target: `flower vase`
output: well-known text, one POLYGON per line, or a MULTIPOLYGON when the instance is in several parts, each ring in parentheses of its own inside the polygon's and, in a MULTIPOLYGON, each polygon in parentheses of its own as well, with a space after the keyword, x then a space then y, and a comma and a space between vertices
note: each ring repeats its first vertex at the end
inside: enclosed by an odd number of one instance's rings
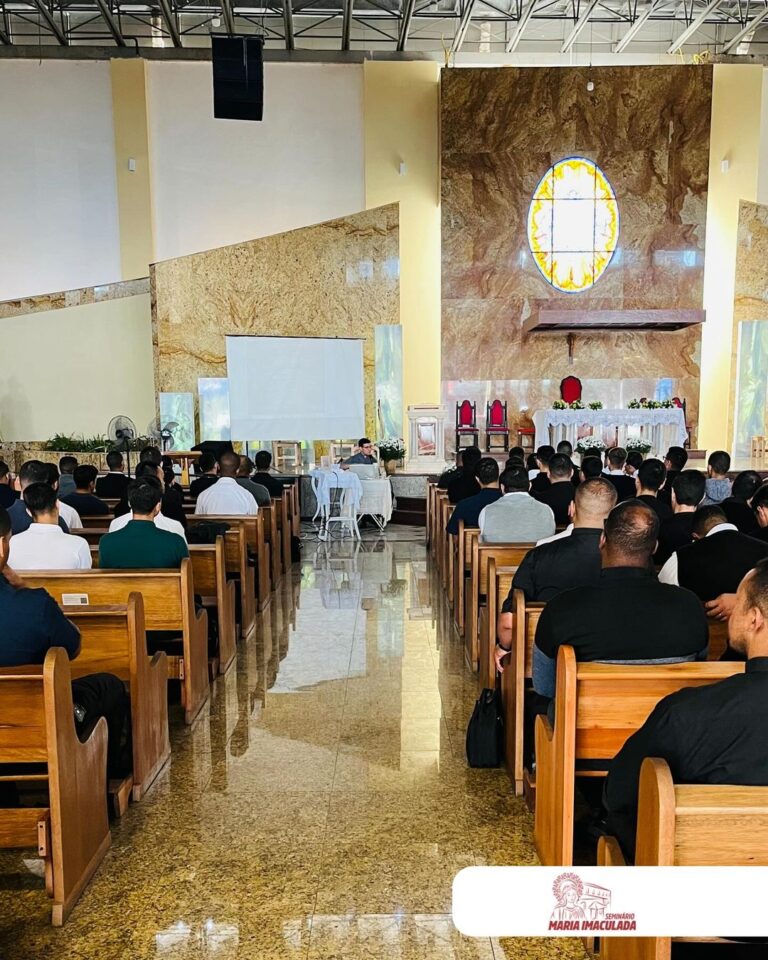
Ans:
POLYGON ((393 460, 385 460, 383 464, 385 472, 387 476, 392 476, 396 471, 397 461, 393 460))

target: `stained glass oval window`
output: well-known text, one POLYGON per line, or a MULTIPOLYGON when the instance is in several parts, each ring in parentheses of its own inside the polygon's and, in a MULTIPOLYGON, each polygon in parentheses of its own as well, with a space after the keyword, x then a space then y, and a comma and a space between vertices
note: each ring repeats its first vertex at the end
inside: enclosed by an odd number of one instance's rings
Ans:
POLYGON ((541 179, 532 198, 528 219, 528 237, 530 248, 538 267, 545 278, 553 287, 564 292, 577 293, 591 288, 606 270, 616 250, 619 234, 619 210, 614 191, 603 171, 593 162, 581 157, 570 157, 555 163, 541 179))

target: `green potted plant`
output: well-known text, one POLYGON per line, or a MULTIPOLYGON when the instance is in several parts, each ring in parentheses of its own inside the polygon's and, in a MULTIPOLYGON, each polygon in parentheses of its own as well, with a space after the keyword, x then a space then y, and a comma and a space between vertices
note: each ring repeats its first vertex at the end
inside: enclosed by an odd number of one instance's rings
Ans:
POLYGON ((389 438, 379 441, 378 445, 380 461, 383 463, 386 473, 389 475, 394 474, 397 463, 403 460, 406 450, 403 439, 389 438))
POLYGON ((650 451, 652 447, 651 443, 644 438, 637 436, 631 436, 627 438, 625 448, 629 452, 639 452, 645 457, 650 451))
POLYGON ((602 453, 605 449, 605 444, 597 437, 591 435, 580 438, 577 442, 575 449, 583 459, 591 453, 602 453))

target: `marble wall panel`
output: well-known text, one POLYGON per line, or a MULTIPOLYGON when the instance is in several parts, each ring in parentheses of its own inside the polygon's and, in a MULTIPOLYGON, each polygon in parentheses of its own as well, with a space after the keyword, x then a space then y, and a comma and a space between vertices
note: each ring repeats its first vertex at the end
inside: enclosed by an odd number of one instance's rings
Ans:
POLYGON ((693 405, 698 395, 700 329, 672 332, 589 332, 574 335, 570 358, 566 333, 523 335, 522 324, 542 307, 585 309, 702 308, 712 71, 710 67, 665 67, 456 69, 443 71, 441 99, 442 169, 442 375, 444 380, 552 382, 539 399, 548 407, 563 376, 660 379, 671 378, 686 384, 686 400, 693 405), (576 295, 557 291, 543 279, 530 253, 526 234, 529 201, 542 175, 553 162, 574 154, 587 156, 601 167, 614 187, 620 207, 620 245, 605 274, 592 289, 576 295), (596 86, 592 94, 585 89, 590 78, 596 86))
POLYGON ((391 204, 328 222, 198 254, 157 263, 151 269, 156 381, 157 391, 197 391, 199 377, 226 377, 225 335, 230 334, 361 337, 363 341, 366 417, 366 428, 373 436, 375 417, 375 325, 399 323, 399 205, 391 204))
POLYGON ((149 293, 149 279, 145 278, 118 282, 85 288, 37 295, 0 302, 0 319, 13 317, 40 312, 124 298, 149 293))
MULTIPOLYGON (((734 350, 738 348, 737 377, 731 377, 732 390, 731 409, 735 410, 734 425, 734 455, 743 459, 751 455, 751 437, 768 433, 768 206, 744 201, 740 203, 734 295, 734 323, 739 331, 739 337, 734 339, 734 350)), ((732 371, 737 360, 732 357, 732 371)))

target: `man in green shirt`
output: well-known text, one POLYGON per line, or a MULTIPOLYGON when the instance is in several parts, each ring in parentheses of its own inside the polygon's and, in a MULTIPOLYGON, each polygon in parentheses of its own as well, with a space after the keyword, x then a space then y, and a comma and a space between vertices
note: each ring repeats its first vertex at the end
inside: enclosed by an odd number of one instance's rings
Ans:
POLYGON ((146 476, 131 483, 128 489, 128 501, 134 517, 126 526, 116 532, 107 534, 101 538, 99 548, 99 567, 105 569, 180 568, 182 560, 190 555, 183 537, 155 526, 154 519, 160 511, 162 492, 160 482, 153 477, 146 476))

